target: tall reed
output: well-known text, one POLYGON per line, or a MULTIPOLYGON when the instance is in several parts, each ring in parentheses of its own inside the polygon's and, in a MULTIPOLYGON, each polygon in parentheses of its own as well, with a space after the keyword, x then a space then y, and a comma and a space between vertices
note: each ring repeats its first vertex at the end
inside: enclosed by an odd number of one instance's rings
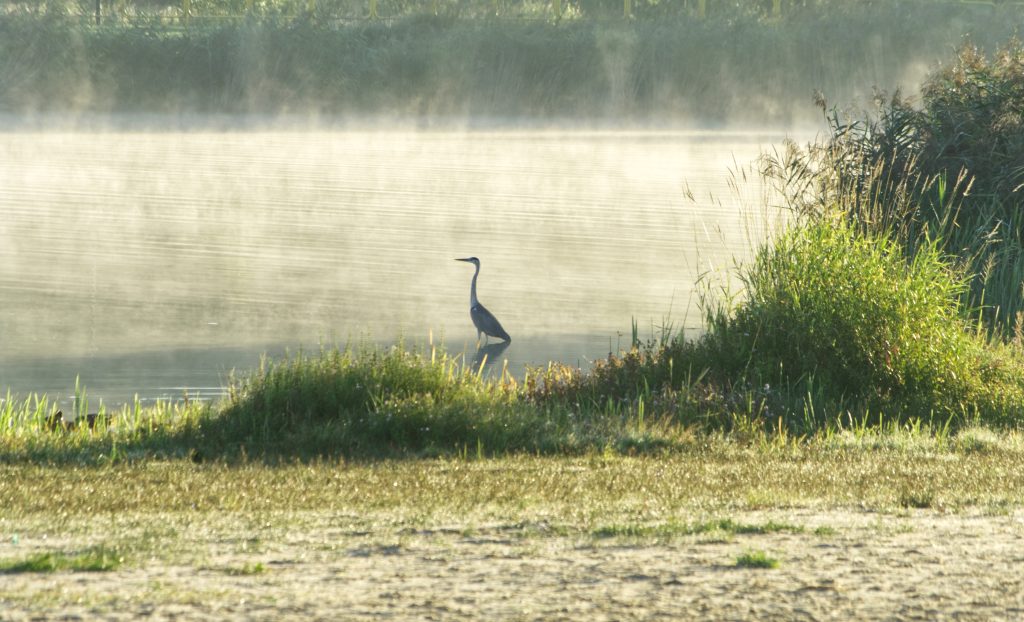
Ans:
POLYGON ((877 95, 875 112, 843 116, 819 101, 829 123, 829 137, 802 149, 793 144, 765 158, 763 171, 787 204, 804 218, 820 218, 838 210, 849 221, 866 232, 891 234, 903 247, 909 260, 934 240, 972 276, 963 301, 988 332, 1005 337, 1015 334, 1024 305, 1024 107, 1024 47, 1015 39, 989 59, 971 45, 963 46, 952 63, 931 74, 922 88, 921 107, 897 93, 891 97, 877 95))

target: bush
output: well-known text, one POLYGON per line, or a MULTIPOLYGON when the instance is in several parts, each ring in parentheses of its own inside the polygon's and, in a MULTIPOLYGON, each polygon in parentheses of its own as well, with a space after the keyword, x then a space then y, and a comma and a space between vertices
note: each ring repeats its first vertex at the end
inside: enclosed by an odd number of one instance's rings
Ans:
POLYGON ((732 307, 720 306, 705 309, 708 319, 705 334, 692 342, 679 338, 661 348, 650 345, 596 363, 590 373, 553 375, 529 389, 534 401, 594 405, 626 401, 683 424, 722 429, 780 428, 807 435, 854 420, 861 424, 885 420, 905 424, 920 421, 956 426, 981 420, 987 423, 1019 425, 1024 406, 1024 360, 1019 347, 991 343, 968 322, 960 300, 967 280, 940 251, 940 243, 923 244, 908 261, 900 244, 890 236, 866 232, 837 215, 804 221, 759 248, 753 261, 738 271, 744 288, 743 298, 732 307))
POLYGON ((918 123, 925 160, 922 164, 929 174, 943 173, 952 180, 964 170, 973 180, 972 197, 983 207, 989 204, 990 197, 1003 206, 1024 205, 1024 48, 1016 38, 989 59, 974 46, 968 45, 961 48, 953 63, 931 75, 922 87, 923 106, 918 123))
POLYGON ((443 354, 428 359, 397 346, 385 351, 370 349, 324 350, 313 356, 302 354, 276 362, 265 361, 250 377, 232 383, 227 402, 204 426, 203 441, 211 455, 230 454, 232 446, 239 451, 309 455, 383 456, 456 451, 468 447, 484 447, 488 452, 535 448, 543 439, 544 425, 538 425, 539 414, 518 407, 512 385, 502 382, 488 382, 443 354))
POLYGON ((861 403, 869 411, 894 410, 906 417, 961 413, 971 400, 971 387, 977 383, 977 342, 968 333, 958 301, 965 284, 933 246, 919 250, 909 263, 900 247, 886 236, 859 234, 847 223, 821 220, 793 229, 760 250, 754 262, 741 273, 747 297, 733 317, 720 320, 712 332, 730 349, 734 368, 741 364, 760 382, 789 385, 807 380, 826 388, 835 402, 861 403))
POLYGON ((801 215, 815 218, 828 217, 838 206, 848 220, 865 231, 893 236, 909 258, 932 240, 942 240, 942 250, 955 257, 971 276, 964 300, 994 334, 1012 335, 1024 309, 1024 209, 1024 47, 1015 39, 989 59, 972 45, 962 47, 953 62, 930 75, 922 87, 921 108, 897 94, 891 98, 878 94, 874 113, 858 113, 844 120, 834 109, 828 115, 830 138, 801 150, 792 145, 780 156, 766 158, 764 171, 784 196, 785 202, 801 215))

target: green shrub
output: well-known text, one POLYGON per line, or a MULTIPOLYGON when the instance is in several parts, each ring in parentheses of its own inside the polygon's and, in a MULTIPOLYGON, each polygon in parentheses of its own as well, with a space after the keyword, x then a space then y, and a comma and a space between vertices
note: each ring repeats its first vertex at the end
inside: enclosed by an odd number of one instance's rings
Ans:
POLYGON ((932 74, 922 86, 922 107, 918 124, 925 160, 921 163, 929 173, 943 173, 954 179, 963 169, 973 178, 972 204, 989 205, 988 198, 994 198, 1001 205, 1024 205, 1024 193, 1020 190, 1024 182, 1024 47, 1015 39, 988 58, 973 45, 965 45, 958 52, 953 63, 932 74))
POLYGON ((896 406, 907 415, 959 412, 971 397, 969 389, 977 382, 976 342, 968 335, 958 301, 965 284, 934 247, 921 249, 909 263, 900 247, 886 236, 859 234, 849 225, 822 220, 794 228, 760 250, 751 266, 741 271, 747 298, 734 315, 713 329, 734 351, 736 365, 742 361, 754 378, 775 384, 811 378, 835 397, 864 404, 869 410, 896 406))
POLYGON ((736 558, 736 566, 742 568, 771 569, 779 567, 779 560, 769 556, 765 551, 747 551, 736 558))
POLYGON ((940 239, 943 251, 957 258, 971 277, 964 301, 993 334, 1012 335, 1024 309, 1024 216, 1024 50, 1019 40, 1013 40, 989 58, 972 45, 963 46, 951 63, 933 72, 923 84, 920 106, 897 94, 890 98, 878 94, 876 111, 843 118, 833 109, 828 116, 831 136, 802 150, 791 145, 781 156, 766 157, 764 171, 781 192, 786 203, 802 215, 816 218, 829 217, 838 206, 849 221, 867 231, 893 236, 910 258, 918 247, 940 239))
POLYGON ((908 261, 902 246, 889 236, 867 232, 839 216, 799 222, 778 237, 763 244, 752 261, 737 272, 745 291, 734 305, 708 307, 706 333, 694 340, 677 339, 659 348, 652 344, 597 362, 587 374, 549 371, 526 389, 535 402, 595 406, 622 402, 684 425, 730 429, 760 427, 811 434, 837 424, 920 421, 959 425, 980 419, 990 423, 1019 424, 1024 408, 1024 359, 1018 346, 990 343, 967 320, 960 301, 967 280, 940 251, 941 243, 922 244, 908 261))

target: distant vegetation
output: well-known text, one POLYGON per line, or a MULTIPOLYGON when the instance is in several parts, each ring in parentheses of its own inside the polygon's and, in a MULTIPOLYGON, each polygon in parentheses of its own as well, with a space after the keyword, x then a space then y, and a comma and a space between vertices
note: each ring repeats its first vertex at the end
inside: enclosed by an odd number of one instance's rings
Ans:
POLYGON ((500 17, 518 10, 544 15, 549 3, 439 2, 436 14, 423 3, 381 2, 377 12, 388 19, 365 19, 366 3, 318 2, 307 16, 308 2, 257 2, 250 18, 201 18, 205 15, 245 13, 245 2, 191 2, 194 19, 178 20, 181 4, 102 3, 107 16, 99 27, 92 25, 93 2, 78 3, 14 4, 0 20, 0 112, 22 115, 41 113, 195 113, 311 116, 356 119, 395 116, 431 123, 506 120, 583 123, 594 121, 774 125, 815 119, 810 97, 817 88, 840 102, 869 98, 871 85, 891 88, 918 80, 924 68, 947 56, 967 33, 981 46, 1008 39, 1024 16, 1024 7, 934 2, 782 2, 782 18, 773 18, 773 2, 708 2, 706 19, 696 17, 696 3, 634 1, 636 19, 596 18, 623 9, 620 1, 563 2, 572 20, 487 18, 497 5, 500 17), (342 12, 360 19, 338 19, 342 12), (128 18, 115 10, 124 5, 128 18))
MULTIPOLYGON (((97 10, 100 24, 157 20, 162 22, 249 17, 257 18, 278 17, 302 18, 321 22, 369 19, 390 19, 427 15, 479 19, 503 18, 508 19, 561 20, 635 18, 663 19, 668 18, 717 19, 757 18, 767 20, 787 19, 819 13, 848 11, 853 3, 843 0, 628 0, 423 0, 102 0, 98 3, 91 0, 11 0, 6 5, 6 13, 40 16, 63 16, 97 22, 97 10)), ((937 5, 955 9, 961 0, 873 0, 868 8, 874 12, 916 11, 937 5)), ((996 0, 989 5, 1001 4, 996 0)))

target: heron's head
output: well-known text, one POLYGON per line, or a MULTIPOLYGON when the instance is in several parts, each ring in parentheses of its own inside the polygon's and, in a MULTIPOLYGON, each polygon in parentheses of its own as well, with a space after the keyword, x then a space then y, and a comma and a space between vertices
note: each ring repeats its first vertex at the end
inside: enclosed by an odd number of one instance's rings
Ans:
POLYGON ((466 258, 457 258, 454 260, 461 261, 471 263, 477 266, 481 265, 480 264, 480 260, 476 257, 470 257, 466 258))

